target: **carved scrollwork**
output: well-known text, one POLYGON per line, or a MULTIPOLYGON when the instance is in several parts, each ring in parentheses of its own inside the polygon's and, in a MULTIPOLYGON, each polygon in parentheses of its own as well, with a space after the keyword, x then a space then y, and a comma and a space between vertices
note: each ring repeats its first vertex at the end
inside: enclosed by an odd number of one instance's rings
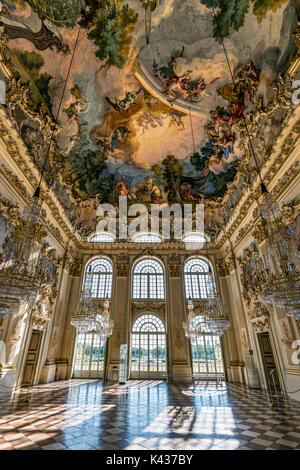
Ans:
POLYGON ((128 275, 129 269, 129 265, 125 263, 117 263, 116 266, 117 276, 120 277, 127 277, 128 275))
POLYGON ((127 277, 129 272, 129 261, 127 253, 120 253, 118 256, 116 266, 117 276, 120 277, 127 277))
POLYGON ((242 293, 244 299, 247 305, 250 305, 251 300, 254 299, 256 300, 261 293, 261 287, 259 277, 260 268, 262 264, 262 260, 259 254, 258 249, 255 243, 252 243, 249 247, 244 250, 242 256, 238 258, 239 263, 241 271, 241 275, 242 293))
POLYGON ((258 300, 255 300, 249 309, 248 313, 252 325, 254 329, 257 333, 265 332, 269 331, 269 322, 270 312, 267 306, 263 303, 258 300))
POLYGON ((72 261, 70 266, 70 270, 69 272, 72 277, 79 277, 82 269, 82 262, 78 260, 73 260, 75 261, 72 261))
POLYGON ((53 291, 53 286, 46 284, 41 286, 38 292, 36 300, 33 307, 31 311, 31 321, 33 329, 41 330, 45 329, 51 317, 51 308, 54 302, 57 293, 53 291))
POLYGON ((132 302, 131 305, 131 310, 133 317, 140 315, 142 313, 151 313, 157 314, 161 317, 164 318, 165 312, 165 302, 141 301, 137 301, 139 302, 132 302))
POLYGON ((171 261, 168 265, 168 268, 171 279, 172 278, 181 277, 182 265, 172 262, 171 261))

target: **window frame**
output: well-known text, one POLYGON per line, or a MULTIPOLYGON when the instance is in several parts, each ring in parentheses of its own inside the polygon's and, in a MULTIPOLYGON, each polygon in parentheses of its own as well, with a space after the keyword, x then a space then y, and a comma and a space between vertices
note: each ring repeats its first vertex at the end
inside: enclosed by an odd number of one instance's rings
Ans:
POLYGON ((131 272, 131 300, 134 301, 144 300, 147 301, 165 301, 166 297, 166 288, 165 267, 161 261, 154 257, 144 257, 140 258, 133 264, 131 272), (160 267, 162 271, 161 273, 136 273, 135 270, 138 265, 139 264, 146 260, 155 261, 160 267), (150 277, 155 275, 155 289, 156 297, 151 297, 151 284, 150 277), (146 276, 147 296, 142 296, 142 276, 146 276), (139 295, 137 298, 135 295, 135 279, 139 278, 139 295), (157 296, 159 290, 159 286, 158 282, 157 282, 159 278, 162 279, 162 297, 157 296))
POLYGON ((135 243, 157 243, 162 243, 162 238, 160 234, 153 232, 141 232, 136 234, 132 237, 132 241, 135 243), (144 240, 142 241, 136 239, 143 236, 156 237, 157 237, 157 240, 153 241, 149 240, 144 240))
POLYGON ((91 297, 96 300, 103 300, 112 298, 113 281, 114 273, 114 265, 112 261, 108 258, 104 256, 97 256, 87 262, 85 268, 82 289, 83 293, 86 289, 91 288, 91 297), (91 282, 89 283, 87 282, 88 270, 90 266, 97 261, 101 262, 102 261, 109 263, 112 271, 91 271, 91 282), (101 290, 101 277, 105 276, 104 282, 104 286, 101 290), (96 295, 93 294, 94 290, 96 291, 96 295), (102 295, 98 295, 100 290, 102 295), (96 289, 93 288, 96 283, 96 289), (108 287, 106 286, 108 282, 108 287), (95 283, 94 278, 96 281, 95 283))
POLYGON ((190 337, 191 349, 191 353, 193 376, 205 378, 210 377, 216 379, 225 377, 225 371, 223 351, 221 338, 215 334, 206 326, 197 330, 197 325, 202 324, 203 319, 201 314, 194 317, 192 321, 195 327, 195 333, 190 337), (216 348, 220 348, 221 356, 220 360, 216 355, 216 348), (199 351, 202 347, 202 356, 199 351))
POLYGON ((183 278, 185 294, 185 298, 197 301, 198 299, 199 301, 208 300, 214 298, 216 294, 216 281, 213 268, 210 262, 206 258, 193 256, 189 258, 184 262, 183 269, 183 278), (207 264, 208 271, 187 271, 185 266, 189 263, 194 260, 207 264), (210 287, 207 281, 208 277, 206 276, 211 276, 212 282, 212 295, 208 295, 210 287), (199 296, 195 296, 195 292, 198 288, 199 296), (204 291, 205 288, 205 296, 202 295, 204 291), (202 282, 199 282, 201 278, 202 282), (186 287, 190 284, 188 288, 186 287))
POLYGON ((166 374, 167 368, 167 335, 165 323, 161 317, 151 311, 145 311, 132 321, 130 333, 130 375, 133 375, 144 378, 157 376, 157 378, 162 377, 166 374), (143 326, 148 324, 153 325, 154 329, 143 329, 143 326), (153 349, 157 352, 151 360, 150 354, 153 349), (140 321, 139 329, 135 328, 135 325, 140 321), (159 349, 163 350, 163 354, 159 354, 159 349), (132 353, 135 348, 136 350, 134 356, 132 353), (155 366, 152 364, 156 358, 155 366))
POLYGON ((195 243, 207 243, 207 239, 205 235, 203 233, 199 232, 192 232, 185 233, 182 239, 183 242, 186 243, 194 244, 195 243), (189 237, 194 237, 199 239, 197 240, 198 239, 192 240, 188 240, 189 237), (199 238, 201 237, 201 241, 199 238))
POLYGON ((96 232, 89 236, 88 241, 94 243, 113 243, 116 241, 116 237, 110 233, 108 232, 96 232), (93 240, 93 237, 96 237, 99 236, 111 237, 111 240, 93 240))

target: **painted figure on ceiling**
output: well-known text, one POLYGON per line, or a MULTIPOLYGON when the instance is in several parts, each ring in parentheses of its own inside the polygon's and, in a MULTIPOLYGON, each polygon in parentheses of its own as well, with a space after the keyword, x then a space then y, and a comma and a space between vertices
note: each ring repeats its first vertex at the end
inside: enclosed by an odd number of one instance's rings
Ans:
POLYGON ((163 119, 167 118, 161 115, 155 115, 147 111, 144 111, 143 113, 138 116, 137 122, 139 126, 143 128, 143 134, 148 130, 150 125, 153 128, 157 128, 158 126, 162 127, 163 125, 163 119))
MULTIPOLYGON (((153 74, 162 84, 169 99, 173 101, 180 97, 187 101, 188 97, 192 100, 205 92, 206 88, 212 85, 218 78, 214 79, 207 85, 202 77, 194 81, 191 77, 192 70, 188 70, 179 76, 176 70, 177 61, 175 57, 172 57, 167 67, 165 66, 159 67, 155 60, 153 63, 153 74)), ((183 57, 184 47, 183 47, 178 57, 183 57)))
POLYGON ((84 91, 77 85, 73 85, 75 86, 70 89, 70 92, 72 96, 75 100, 66 108, 64 110, 68 117, 68 122, 70 123, 74 121, 79 119, 81 113, 87 111, 88 107, 88 100, 84 97, 82 93, 84 91))
POLYGON ((115 128, 114 128, 110 136, 106 137, 101 137, 98 141, 98 145, 102 146, 103 148, 108 150, 112 152, 114 152, 114 150, 118 149, 120 145, 121 144, 125 142, 130 132, 128 128, 124 126, 119 126, 115 128))
POLYGON ((162 197, 161 195, 161 191, 159 187, 153 180, 151 176, 148 176, 145 183, 144 187, 147 193, 150 193, 151 202, 154 204, 160 204, 161 202, 162 197))
POLYGON ((139 95, 143 92, 141 88, 139 90, 135 92, 131 92, 127 91, 125 93, 125 98, 121 99, 117 97, 115 97, 113 102, 109 97, 105 98, 108 103, 117 111, 120 112, 124 111, 129 112, 130 108, 136 104, 136 101, 139 95))
POLYGON ((168 112, 170 119, 169 127, 170 125, 170 127, 174 125, 178 127, 180 129, 177 129, 183 131, 185 128, 182 118, 182 116, 179 112, 173 111, 169 111, 171 112, 168 112))
POLYGON ((115 190, 116 197, 118 198, 122 196, 126 196, 128 200, 128 201, 132 201, 137 199, 137 198, 136 194, 132 191, 130 190, 129 186, 126 182, 126 178, 124 175, 121 180, 117 183, 115 190))
POLYGON ((254 95, 260 83, 259 76, 259 69, 251 62, 242 66, 241 66, 235 74, 234 79, 235 83, 229 83, 217 90, 218 94, 230 103, 230 118, 228 121, 228 125, 233 125, 243 114, 245 107, 245 97, 249 101, 253 103, 254 99, 254 95))
POLYGON ((188 202, 198 201, 198 198, 194 196, 191 193, 191 188, 192 188, 191 184, 184 182, 183 184, 182 182, 180 189, 181 197, 183 201, 190 201, 188 202))

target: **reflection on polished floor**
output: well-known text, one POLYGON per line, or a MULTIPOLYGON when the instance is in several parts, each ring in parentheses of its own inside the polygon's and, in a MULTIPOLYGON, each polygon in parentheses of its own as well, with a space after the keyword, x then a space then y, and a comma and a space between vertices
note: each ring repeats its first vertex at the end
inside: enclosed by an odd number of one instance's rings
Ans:
POLYGON ((2 397, 0 401, 0 450, 27 449, 80 450, 104 449, 108 450, 121 449, 203 450, 208 449, 224 450, 245 449, 271 449, 300 450, 300 403, 292 400, 286 401, 273 408, 269 406, 268 396, 262 391, 250 390, 243 386, 234 384, 199 383, 191 386, 179 386, 160 381, 129 381, 126 385, 120 386, 116 385, 104 387, 100 380, 72 380, 40 385, 18 392, 10 403, 2 397))

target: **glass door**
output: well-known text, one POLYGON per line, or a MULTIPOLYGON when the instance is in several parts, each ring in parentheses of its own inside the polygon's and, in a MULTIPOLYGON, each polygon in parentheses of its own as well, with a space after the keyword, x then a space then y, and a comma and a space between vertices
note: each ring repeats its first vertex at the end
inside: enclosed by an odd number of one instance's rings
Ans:
POLYGON ((220 337, 205 333, 203 334, 195 334, 191 339, 192 360, 193 366, 193 372, 194 376, 204 380, 209 379, 216 380, 220 378, 224 378, 224 370, 220 337))
POLYGON ((74 355, 73 378, 103 378, 104 365, 105 351, 106 339, 103 338, 93 333, 79 333, 77 336, 75 351, 74 355))
POLYGON ((131 372, 130 377, 133 378, 148 379, 163 378, 166 374, 166 337, 164 324, 159 318, 154 315, 142 315, 133 325, 131 336, 131 362, 130 360, 131 372))

